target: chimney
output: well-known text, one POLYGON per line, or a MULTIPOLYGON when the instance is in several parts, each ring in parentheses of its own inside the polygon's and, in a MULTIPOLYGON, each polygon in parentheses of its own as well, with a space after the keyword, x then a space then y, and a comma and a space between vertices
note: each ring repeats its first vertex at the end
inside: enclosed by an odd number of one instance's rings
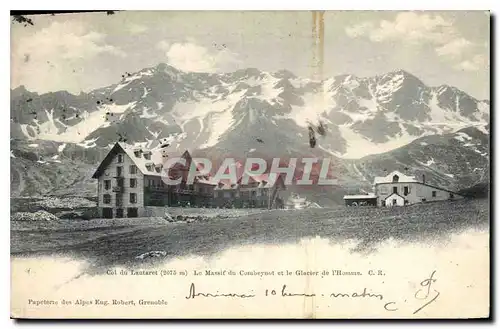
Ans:
POLYGON ((426 180, 425 182, 425 174, 423 174, 422 177, 422 181, 425 185, 426 180))

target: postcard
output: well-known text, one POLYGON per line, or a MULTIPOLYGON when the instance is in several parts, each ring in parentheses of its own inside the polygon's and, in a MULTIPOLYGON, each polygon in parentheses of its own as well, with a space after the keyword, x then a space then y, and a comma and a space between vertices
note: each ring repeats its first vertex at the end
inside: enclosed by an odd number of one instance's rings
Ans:
POLYGON ((448 319, 488 318, 490 314, 490 13, 486 11, 107 11, 33 15, 11 14, 10 188, 11 318, 24 319, 448 319))

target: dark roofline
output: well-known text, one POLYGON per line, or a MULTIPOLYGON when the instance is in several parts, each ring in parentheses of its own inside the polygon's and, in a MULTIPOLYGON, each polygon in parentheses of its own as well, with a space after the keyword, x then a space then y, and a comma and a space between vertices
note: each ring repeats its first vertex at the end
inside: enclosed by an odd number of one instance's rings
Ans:
POLYGON ((464 197, 465 197, 465 196, 454 191, 448 190, 444 188, 439 187, 425 183, 419 182, 421 184, 425 186, 431 187, 437 189, 451 193, 464 197))
POLYGON ((99 178, 102 174, 103 171, 110 161, 112 156, 114 156, 117 152, 117 150, 122 150, 125 154, 125 151, 119 143, 120 142, 116 142, 115 144, 108 153, 102 161, 92 176, 92 178, 99 178))
POLYGON ((390 182, 378 183, 374 185, 391 184, 409 184, 414 183, 419 184, 444 191, 455 194, 460 196, 465 197, 465 196, 459 193, 454 191, 448 190, 444 188, 439 187, 425 183, 417 181, 413 181, 415 182, 390 182))

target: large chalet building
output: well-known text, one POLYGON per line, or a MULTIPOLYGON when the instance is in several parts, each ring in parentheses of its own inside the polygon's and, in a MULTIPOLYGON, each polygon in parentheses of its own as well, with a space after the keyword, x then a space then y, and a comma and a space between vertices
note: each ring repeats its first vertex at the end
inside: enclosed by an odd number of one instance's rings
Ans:
POLYGON ((154 153, 150 150, 131 146, 118 141, 112 148, 100 164, 92 177, 98 180, 98 207, 99 217, 108 218, 163 216, 165 206, 212 207, 257 207, 261 208, 282 207, 283 203, 278 193, 285 188, 283 181, 280 175, 273 186, 263 179, 259 181, 250 178, 249 183, 244 185, 238 184, 229 185, 222 182, 216 182, 208 175, 197 175, 191 185, 187 183, 188 172, 193 160, 189 152, 185 152, 180 156, 186 160, 186 165, 176 164, 166 172, 163 167, 164 158, 169 156, 164 152, 154 153), (162 178, 166 175, 173 179, 181 178, 180 184, 174 185, 167 185, 162 178))
POLYGON ((373 193, 357 195, 345 195, 344 198, 346 206, 352 206, 369 205, 381 207, 403 206, 408 205, 435 201, 454 200, 463 198, 464 197, 456 192, 432 185, 428 184, 423 175, 421 180, 417 180, 414 176, 409 176, 398 171, 394 171, 385 176, 374 178, 373 189, 373 193))

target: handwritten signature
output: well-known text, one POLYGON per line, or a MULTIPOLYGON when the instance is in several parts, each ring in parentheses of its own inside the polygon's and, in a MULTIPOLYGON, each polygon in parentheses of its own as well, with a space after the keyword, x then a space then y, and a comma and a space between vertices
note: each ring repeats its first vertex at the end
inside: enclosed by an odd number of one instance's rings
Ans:
POLYGON ((436 272, 435 269, 430 276, 430 277, 422 281, 420 284, 422 288, 418 290, 415 294, 415 298, 421 300, 428 300, 427 302, 424 304, 419 308, 412 313, 415 314, 419 312, 426 307, 432 303, 436 301, 440 294, 436 289, 432 289, 435 294, 435 296, 430 299, 429 301, 428 299, 431 293, 431 288, 433 283, 437 281, 434 277, 434 276, 436 272))
MULTIPOLYGON (((435 288, 433 284, 438 280, 435 277, 436 271, 434 270, 429 277, 420 282, 420 288, 414 293, 414 298, 425 302, 412 313, 416 314, 428 306, 436 301, 440 294, 435 288)), ((218 291, 214 292, 201 292, 197 291, 195 284, 191 283, 188 294, 184 299, 195 299, 196 297, 215 298, 219 297, 224 298, 244 298, 242 299, 258 297, 254 290, 247 293, 232 293, 234 292, 223 293, 218 291)), ((373 298, 383 301, 385 300, 383 295, 379 293, 371 292, 365 287, 362 291, 347 293, 334 292, 326 296, 333 298, 373 298)), ((281 290, 265 289, 262 295, 264 297, 276 296, 287 297, 302 297, 309 298, 318 296, 314 293, 295 293, 290 291, 285 283, 281 288, 281 290)), ((393 301, 391 301, 384 304, 384 309, 391 312, 399 310, 397 303, 393 301)), ((325 294, 319 294, 324 298, 325 294)))

